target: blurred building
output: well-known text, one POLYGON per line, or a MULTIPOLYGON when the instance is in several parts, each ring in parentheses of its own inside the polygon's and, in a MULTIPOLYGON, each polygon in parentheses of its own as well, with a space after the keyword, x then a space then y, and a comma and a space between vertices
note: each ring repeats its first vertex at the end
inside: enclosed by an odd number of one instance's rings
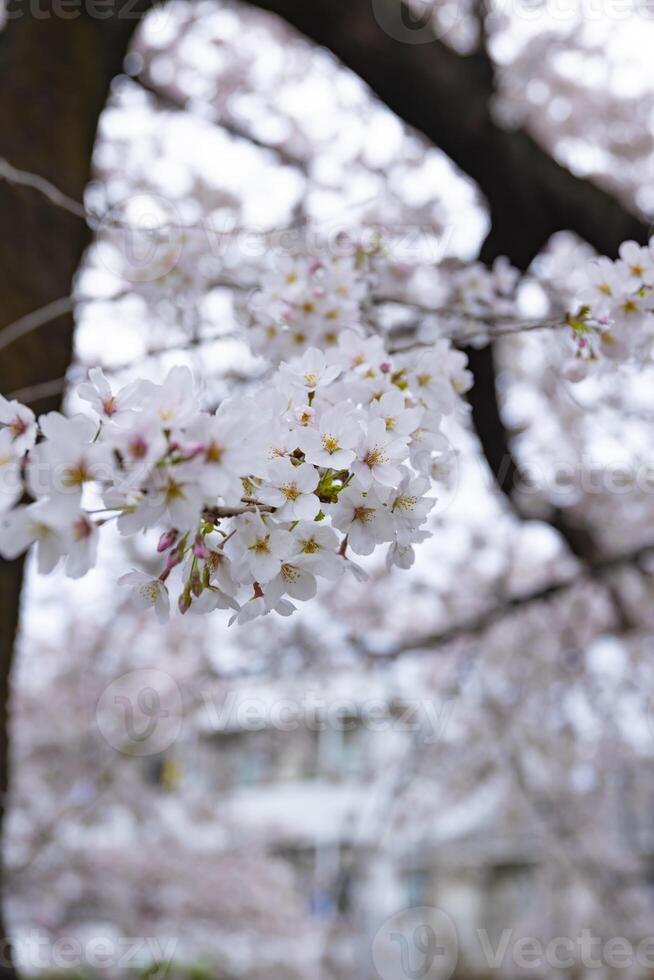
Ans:
MULTIPOLYGON (((548 967, 524 968, 512 952, 521 939, 536 937, 543 945, 563 937, 573 941, 577 959, 584 930, 604 940, 605 921, 597 913, 598 890, 604 888, 583 848, 572 858, 564 841, 552 839, 552 822, 539 813, 540 802, 516 791, 514 774, 497 766, 453 791, 450 768, 458 748, 447 701, 425 712, 426 695, 417 687, 389 691, 387 679, 350 674, 322 679, 317 690, 291 683, 232 689, 222 702, 206 703, 200 712, 198 741, 188 758, 165 762, 158 775, 165 782, 167 768, 184 780, 207 780, 210 795, 221 800, 221 813, 291 866, 297 892, 325 942, 325 959, 337 976, 377 977, 370 949, 383 924, 405 908, 434 907, 444 910, 454 923, 459 946, 458 975, 544 976, 553 973, 548 967)), ((647 888, 653 884, 654 770, 630 767, 617 769, 602 791, 593 834, 605 842, 605 870, 621 881, 630 875, 647 888), (631 867, 623 861, 626 852, 634 856, 631 867)), ((646 928, 634 914, 632 940, 638 943, 646 928)))

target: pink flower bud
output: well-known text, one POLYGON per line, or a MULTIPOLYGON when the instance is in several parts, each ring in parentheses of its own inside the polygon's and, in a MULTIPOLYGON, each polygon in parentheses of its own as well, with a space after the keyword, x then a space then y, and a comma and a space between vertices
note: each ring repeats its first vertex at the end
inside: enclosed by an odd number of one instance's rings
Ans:
POLYGON ((178 554, 178 549, 169 554, 166 564, 166 569, 169 573, 169 571, 180 563, 182 556, 178 554))
POLYGON ((192 550, 195 556, 201 559, 206 559, 208 556, 208 551, 203 540, 199 535, 195 539, 192 550))
POLYGON ((157 552, 160 553, 167 550, 172 547, 176 540, 178 535, 178 530, 173 528, 161 534, 157 547, 157 552))
POLYGON ((206 447, 204 443, 199 442, 191 444, 185 448, 185 455, 191 458, 193 458, 205 451, 206 447))
POLYGON ((391 370, 391 364, 387 362, 384 362, 379 365, 381 373, 389 373, 391 370))
POLYGON ((185 614, 189 609, 192 603, 190 592, 185 591, 179 596, 178 603, 178 607, 181 614, 185 614))

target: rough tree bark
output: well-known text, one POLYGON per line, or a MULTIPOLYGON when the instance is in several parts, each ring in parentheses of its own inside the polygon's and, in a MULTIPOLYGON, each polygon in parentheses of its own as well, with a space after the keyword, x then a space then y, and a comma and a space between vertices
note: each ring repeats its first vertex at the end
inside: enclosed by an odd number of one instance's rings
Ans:
MULTIPOLYGON (((92 17, 93 7, 82 13, 82 3, 71 19, 71 5, 51 8, 41 0, 37 16, 26 6, 10 5, 8 27, 0 35, 0 154, 14 166, 43 176, 76 200, 81 200, 89 177, 97 120, 108 96, 110 81, 120 70, 126 47, 143 3, 122 9, 98 5, 100 16, 92 17)), ((38 308, 70 293, 72 281, 90 233, 84 222, 51 203, 37 191, 0 180, 0 329, 38 308)), ((71 358, 73 318, 66 314, 18 340, 0 352, 0 392, 5 393, 64 376, 71 358)), ((8 784, 7 705, 12 654, 18 617, 23 567, 22 562, 0 562, 0 830, 8 784)), ((5 937, 4 920, 0 920, 0 940, 4 940, 0 962, 0 980, 16 976, 5 937)), ((44 399, 34 406, 39 412, 56 408, 58 399, 44 399)))

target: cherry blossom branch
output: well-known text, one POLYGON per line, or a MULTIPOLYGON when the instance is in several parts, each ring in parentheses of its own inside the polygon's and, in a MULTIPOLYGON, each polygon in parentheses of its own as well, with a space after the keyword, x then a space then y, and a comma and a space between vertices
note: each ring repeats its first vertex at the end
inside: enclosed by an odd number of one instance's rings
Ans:
MULTIPOLYGON (((6 159, 0 157, 0 178, 14 185, 29 187, 44 196, 51 203, 85 222, 91 227, 95 229, 106 220, 108 227, 130 229, 132 225, 109 218, 108 214, 100 214, 87 209, 82 202, 76 200, 63 192, 54 184, 42 176, 33 172, 16 168, 6 159)), ((195 226, 184 226, 167 223, 166 228, 178 228, 188 230, 195 226)), ((154 228, 151 233, 156 233, 154 228)))
MULTIPOLYGON (((227 118, 223 115, 211 120, 215 125, 237 139, 245 141, 262 150, 273 154, 281 164, 295 168, 306 175, 308 170, 307 161, 287 151, 284 147, 268 143, 260 139, 251 132, 240 125, 233 118, 227 118)), ((155 84, 151 78, 142 73, 132 79, 137 84, 146 92, 155 99, 161 108, 180 112, 193 113, 192 101, 170 88, 164 88, 155 84)))
MULTIPOLYGON (((86 208, 81 201, 74 200, 41 175, 16 168, 7 160, 0 157, 0 178, 14 185, 30 187, 42 195, 54 205, 83 220, 96 232, 102 225, 108 229, 142 232, 145 230, 112 215, 111 210, 104 213, 97 212, 86 208)), ((187 233, 196 232, 210 236, 225 238, 256 234, 266 240, 274 239, 276 236, 303 228, 308 224, 306 218, 302 218, 282 226, 266 229, 257 229, 241 226, 223 230, 214 228, 205 221, 188 223, 171 221, 163 222, 158 228, 148 228, 147 233, 151 236, 162 235, 172 230, 187 233)), ((349 205, 345 210, 349 211, 362 205, 354 203, 349 205)))
POLYGON ((276 508, 248 498, 244 498, 244 503, 242 507, 228 507, 218 506, 209 508, 204 511, 204 517, 208 520, 214 522, 232 517, 240 516, 247 513, 254 513, 257 511, 272 513, 276 510, 276 508))
MULTIPOLYGON (((485 318, 475 321, 480 328, 476 330, 471 327, 449 333, 445 333, 440 336, 456 344, 465 344, 478 337, 484 337, 490 340, 501 337, 534 332, 560 329, 567 326, 565 317, 545 320, 519 320, 507 323, 507 318, 499 318, 495 322, 507 325, 486 329, 493 322, 485 318)), ((405 345, 391 345, 388 351, 392 353, 400 353, 433 346, 433 341, 415 341, 405 345)), ((454 318, 458 315, 455 311, 451 310, 446 312, 454 318)), ((438 315, 445 315, 444 311, 440 310, 438 315)))
MULTIPOLYGON (((0 351, 28 333, 46 325, 65 313, 72 312, 79 304, 97 302, 95 298, 76 298, 69 296, 54 301, 0 329, 0 351)), ((565 318, 546 320, 520 320, 509 324, 506 317, 493 321, 486 318, 475 321, 467 314, 463 317, 479 324, 479 330, 470 329, 441 335, 455 343, 464 343, 477 336, 485 334, 492 338, 536 331, 559 329, 566 326, 565 318), (489 332, 483 328, 493 322, 506 324, 489 332)), ((237 335, 232 332, 190 338, 183 342, 158 347, 146 351, 142 357, 158 356, 177 350, 185 350, 222 339, 232 339, 237 335)), ((38 397, 44 397, 48 394, 58 394, 63 388, 66 380, 61 378, 46 383, 52 387, 42 393, 40 384, 11 393, 11 397, 27 400, 34 400, 36 391, 38 397)), ((389 347, 390 354, 431 347, 433 342, 416 341, 406 345, 397 344, 389 347)), ((248 290, 245 286, 222 279, 211 283, 227 289, 248 290)), ((456 310, 441 309, 429 312, 435 315, 460 317, 456 310)), ((133 359, 123 364, 107 366, 105 370, 120 371, 133 365, 133 359)), ((116 296, 107 298, 105 302, 113 302, 125 297, 125 292, 116 296)))
POLYGON ((590 578, 601 581, 606 575, 625 567, 637 566, 654 553, 654 543, 650 543, 632 551, 598 560, 581 567, 580 574, 524 595, 506 599, 467 621, 458 623, 443 631, 429 634, 404 642, 385 652, 378 653, 368 649, 355 642, 357 650, 377 662, 394 660, 407 653, 426 654, 436 649, 444 647, 459 639, 469 636, 482 635, 498 621, 514 612, 518 612, 535 604, 548 601, 590 578))

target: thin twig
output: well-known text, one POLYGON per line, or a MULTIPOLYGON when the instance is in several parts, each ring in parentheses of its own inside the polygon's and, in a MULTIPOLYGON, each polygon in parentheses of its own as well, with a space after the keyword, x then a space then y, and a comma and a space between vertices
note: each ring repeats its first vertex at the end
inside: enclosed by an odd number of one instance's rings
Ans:
POLYGON ((19 338, 65 314, 73 311, 75 303, 73 297, 67 296, 58 299, 18 319, 0 330, 0 350, 4 349, 19 338))
MULTIPOLYGON (((212 122, 231 136, 250 143, 257 148, 275 155, 280 163, 297 169, 306 174, 308 170, 308 160, 291 153, 282 146, 265 142, 250 131, 240 125, 235 119, 222 115, 217 114, 212 122)), ((159 103, 160 108, 193 114, 193 103, 191 97, 179 94, 170 89, 163 88, 155 84, 152 79, 143 73, 131 79, 159 103)), ((209 105, 217 112, 216 107, 208 100, 209 105)))
POLYGON ((446 647, 455 640, 469 636, 482 635, 500 619, 535 604, 548 601, 578 585, 590 581, 602 581, 606 587, 606 575, 632 565, 638 566, 654 553, 654 543, 649 543, 632 551, 602 558, 582 567, 580 573, 530 593, 512 597, 487 609, 469 620, 457 623, 443 631, 419 636, 402 642, 393 648, 380 652, 372 651, 357 643, 359 651, 380 662, 393 660, 407 653, 428 654, 436 648, 446 647))
POLYGON ((240 516, 246 513, 253 513, 259 511, 270 513, 274 512, 276 508, 248 498, 243 498, 244 502, 243 506, 237 507, 230 507, 216 506, 205 509, 203 516, 207 519, 212 521, 233 517, 240 516))
POLYGON ((62 394, 68 382, 67 377, 61 377, 23 388, 10 392, 6 397, 17 400, 26 405, 34 403, 46 398, 52 397, 62 394))
POLYGON ((33 173, 15 168, 5 159, 0 157, 0 177, 16 185, 26 186, 38 191, 55 205, 83 220, 87 220, 87 214, 83 204, 70 197, 44 177, 33 173))

